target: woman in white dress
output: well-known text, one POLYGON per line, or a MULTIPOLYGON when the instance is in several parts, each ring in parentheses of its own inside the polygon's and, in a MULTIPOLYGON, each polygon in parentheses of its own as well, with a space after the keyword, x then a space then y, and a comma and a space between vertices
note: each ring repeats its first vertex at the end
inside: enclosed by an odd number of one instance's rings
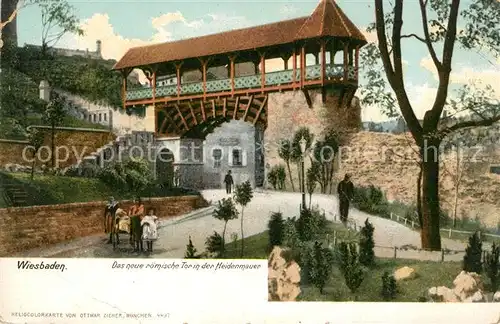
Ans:
POLYGON ((147 244, 147 252, 152 252, 153 241, 157 240, 158 238, 157 226, 158 218, 155 214, 155 210, 151 208, 146 216, 144 216, 141 222, 141 226, 143 229, 143 233, 142 238, 147 244))

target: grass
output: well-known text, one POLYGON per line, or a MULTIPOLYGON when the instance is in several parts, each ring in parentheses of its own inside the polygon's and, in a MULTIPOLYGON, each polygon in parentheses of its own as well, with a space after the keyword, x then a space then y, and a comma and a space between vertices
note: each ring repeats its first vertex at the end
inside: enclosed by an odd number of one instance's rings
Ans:
MULTIPOLYGON (((107 200, 109 196, 113 196, 119 200, 134 198, 132 194, 122 194, 102 183, 99 179, 91 178, 45 175, 35 174, 33 181, 30 178, 30 174, 26 173, 0 173, 0 183, 5 181, 12 182, 23 187, 28 195, 27 205, 45 205, 97 201, 107 200)), ((193 195, 198 194, 198 192, 181 188, 175 188, 168 190, 159 190, 153 189, 143 195, 146 197, 158 197, 188 195, 193 195)), ((0 197, 0 206, 5 203, 0 197)))
MULTIPOLYGON (((264 232, 245 238, 245 242, 244 259, 267 259, 269 252, 269 236, 268 231, 264 231, 264 232)), ((318 240, 325 242, 329 240, 332 243, 334 230, 337 234, 337 237, 344 241, 357 242, 357 234, 343 226, 342 224, 334 223, 329 221, 323 233, 319 235, 318 240)), ((226 258, 231 259, 240 259, 241 241, 237 240, 230 243, 226 244, 226 258)))
MULTIPOLYGON (((322 295, 316 287, 304 283, 300 286, 302 291, 297 300, 304 301, 361 301, 368 302, 383 301, 381 294, 381 277, 385 271, 392 273, 397 269, 404 266, 408 266, 415 269, 417 277, 411 280, 402 281, 398 282, 398 293, 394 301, 401 302, 416 302, 430 287, 439 286, 446 286, 451 287, 454 279, 462 269, 461 262, 434 262, 411 260, 377 258, 375 266, 367 271, 363 282, 355 295, 350 292, 338 267, 334 264, 334 269, 322 295)), ((268 240, 269 242, 268 231, 245 238, 245 251, 243 259, 266 259, 269 253, 268 240)), ((226 258, 240 259, 240 240, 226 244, 226 258)), ((330 233, 335 229, 342 238, 353 234, 341 224, 330 223, 326 232, 330 233)))

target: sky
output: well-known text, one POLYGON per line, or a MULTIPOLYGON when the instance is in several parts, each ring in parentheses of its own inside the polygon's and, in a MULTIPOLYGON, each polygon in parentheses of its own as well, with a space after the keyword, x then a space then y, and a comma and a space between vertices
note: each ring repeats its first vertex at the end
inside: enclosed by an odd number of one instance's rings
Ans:
MULTIPOLYGON (((202 1, 132 0, 86 0, 70 1, 86 35, 80 37, 69 34, 64 36, 55 47, 95 50, 96 39, 102 40, 102 53, 104 58, 119 60, 129 48, 154 43, 164 42, 210 34, 233 29, 253 26, 288 19, 310 15, 318 4, 319 0, 285 1, 247 1, 235 0, 231 1, 209 0, 202 1)), ((431 108, 437 87, 437 74, 424 43, 412 39, 405 39, 403 43, 404 77, 409 97, 418 118, 422 117, 425 111, 431 108)), ((500 100, 500 61, 457 48, 454 55, 451 82, 456 86, 479 80, 494 87, 496 95, 500 100)), ((366 36, 369 42, 376 42, 376 35, 366 33, 365 29, 374 19, 374 6, 372 0, 336 0, 338 5, 366 36)), ((20 10, 18 18, 18 30, 19 44, 41 44, 41 16, 38 6, 29 6, 20 10)), ((417 0, 405 1, 403 34, 415 33, 423 35, 420 17, 417 0)), ((381 121, 389 119, 382 114, 379 107, 363 107, 362 116, 363 121, 381 121)), ((279 62, 270 62, 268 69, 266 61, 266 71, 278 69, 283 65, 279 62)), ((472 0, 466 0, 461 3, 462 8, 468 6, 472 0)), ((437 48, 439 58, 441 48, 437 48)), ((363 74, 359 83, 363 84, 363 74)))

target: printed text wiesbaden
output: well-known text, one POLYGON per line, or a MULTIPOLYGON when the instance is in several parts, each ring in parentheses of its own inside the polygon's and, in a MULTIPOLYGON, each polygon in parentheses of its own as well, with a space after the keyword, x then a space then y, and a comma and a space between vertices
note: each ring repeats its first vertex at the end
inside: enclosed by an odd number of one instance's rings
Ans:
POLYGON ((66 265, 56 262, 58 261, 55 261, 51 263, 45 262, 43 261, 34 263, 30 261, 18 261, 18 269, 23 270, 58 270, 62 272, 66 269, 66 265))

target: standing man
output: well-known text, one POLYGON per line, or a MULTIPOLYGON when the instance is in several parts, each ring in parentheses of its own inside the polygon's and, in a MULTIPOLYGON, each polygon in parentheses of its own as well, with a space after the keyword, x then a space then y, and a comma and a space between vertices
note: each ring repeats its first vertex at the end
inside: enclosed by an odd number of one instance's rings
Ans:
POLYGON ((350 175, 346 174, 344 178, 338 185, 337 190, 339 198, 339 204, 340 220, 346 225, 347 221, 349 209, 349 204, 353 197, 354 192, 354 188, 353 184, 350 179, 350 175))
POLYGON ((109 233, 110 234, 109 239, 107 243, 109 244, 112 243, 113 228, 117 209, 119 208, 118 203, 115 199, 114 197, 110 197, 108 203, 105 208, 104 217, 104 229, 105 233, 109 233))
POLYGON ((231 194, 232 185, 234 184, 233 178, 231 174, 231 170, 229 170, 225 176, 224 181, 224 182, 226 186, 226 192, 227 194, 231 194))

